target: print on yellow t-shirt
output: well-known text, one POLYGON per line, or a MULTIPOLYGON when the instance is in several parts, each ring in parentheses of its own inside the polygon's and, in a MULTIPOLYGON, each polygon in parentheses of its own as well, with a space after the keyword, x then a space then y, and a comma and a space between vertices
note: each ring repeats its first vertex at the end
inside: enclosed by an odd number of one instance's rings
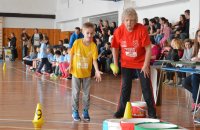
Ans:
POLYGON ((94 42, 92 42, 87 46, 83 44, 83 40, 81 39, 79 39, 75 41, 71 50, 71 55, 73 55, 72 64, 71 74, 77 78, 83 78, 90 77, 91 75, 92 65, 92 61, 97 59, 98 55, 98 53, 96 45, 94 42))
POLYGON ((88 69, 88 66, 89 58, 85 57, 81 57, 80 55, 78 62, 77 60, 77 68, 80 69, 88 69))

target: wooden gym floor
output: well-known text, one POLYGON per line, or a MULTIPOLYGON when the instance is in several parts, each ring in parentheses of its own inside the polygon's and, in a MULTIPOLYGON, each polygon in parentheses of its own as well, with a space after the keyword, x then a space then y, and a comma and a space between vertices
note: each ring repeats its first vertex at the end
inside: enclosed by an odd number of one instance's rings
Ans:
MULTIPOLYGON (((112 118, 114 112, 115 112, 119 96, 120 88, 120 76, 116 77, 110 74, 104 74, 102 82, 98 83, 93 80, 91 90, 91 103, 90 110, 91 122, 73 122, 71 115, 71 80, 65 80, 61 79, 53 80, 45 76, 37 77, 33 72, 27 71, 25 66, 19 61, 14 62, 7 62, 5 71, 3 71, 3 65, 4 64, 0 63, 0 129, 5 130, 28 130, 34 129, 32 122, 37 104, 39 101, 42 105, 42 109, 44 117, 45 123, 42 128, 42 130, 101 130, 103 120, 107 119, 112 118)), ((162 97, 163 97, 161 106, 157 106, 157 113, 159 118, 165 121, 173 123, 189 129, 200 130, 200 126, 194 124, 192 119, 191 108, 187 108, 187 101, 186 97, 185 90, 180 87, 178 89, 174 88, 175 87, 163 86, 163 92, 162 97), (177 89, 179 95, 177 99, 177 89)), ((141 99, 141 92, 139 83, 138 79, 133 81, 132 96, 132 101, 136 101, 141 99)), ((82 105, 80 102, 80 110, 82 110, 82 105)))

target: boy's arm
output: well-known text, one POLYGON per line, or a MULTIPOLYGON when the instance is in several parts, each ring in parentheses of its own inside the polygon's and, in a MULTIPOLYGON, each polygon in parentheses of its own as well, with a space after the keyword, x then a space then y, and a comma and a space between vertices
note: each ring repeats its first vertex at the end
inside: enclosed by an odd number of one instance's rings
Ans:
POLYGON ((99 71, 97 60, 93 60, 93 64, 95 69, 95 73, 97 71, 99 71))
POLYGON ((94 77, 96 80, 98 82, 102 80, 101 75, 102 74, 103 74, 100 70, 99 72, 97 60, 93 60, 93 64, 95 69, 95 77, 94 77))
POLYGON ((70 57, 69 65, 67 69, 67 72, 70 73, 71 73, 72 67, 73 58, 74 54, 71 54, 70 57))

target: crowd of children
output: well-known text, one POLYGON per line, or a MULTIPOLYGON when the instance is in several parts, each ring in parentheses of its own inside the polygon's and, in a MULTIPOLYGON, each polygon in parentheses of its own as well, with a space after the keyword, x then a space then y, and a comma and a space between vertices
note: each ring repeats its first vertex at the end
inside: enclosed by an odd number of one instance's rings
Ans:
POLYGON ((43 74, 48 75, 55 78, 59 77, 63 79, 71 79, 71 75, 66 72, 67 68, 69 65, 70 58, 69 53, 69 49, 65 47, 51 46, 47 44, 48 42, 48 37, 47 36, 41 37, 40 42, 40 46, 31 46, 30 55, 23 58, 24 64, 26 64, 29 69, 35 72, 39 76, 43 74))

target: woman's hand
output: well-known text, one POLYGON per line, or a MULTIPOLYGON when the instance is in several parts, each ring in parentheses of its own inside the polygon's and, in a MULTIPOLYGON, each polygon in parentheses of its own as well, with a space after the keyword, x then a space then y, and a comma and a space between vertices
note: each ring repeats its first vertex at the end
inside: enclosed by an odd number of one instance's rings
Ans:
POLYGON ((143 66, 141 70, 141 74, 143 72, 144 73, 144 77, 147 78, 148 77, 149 79, 150 75, 150 71, 149 66, 143 66))

